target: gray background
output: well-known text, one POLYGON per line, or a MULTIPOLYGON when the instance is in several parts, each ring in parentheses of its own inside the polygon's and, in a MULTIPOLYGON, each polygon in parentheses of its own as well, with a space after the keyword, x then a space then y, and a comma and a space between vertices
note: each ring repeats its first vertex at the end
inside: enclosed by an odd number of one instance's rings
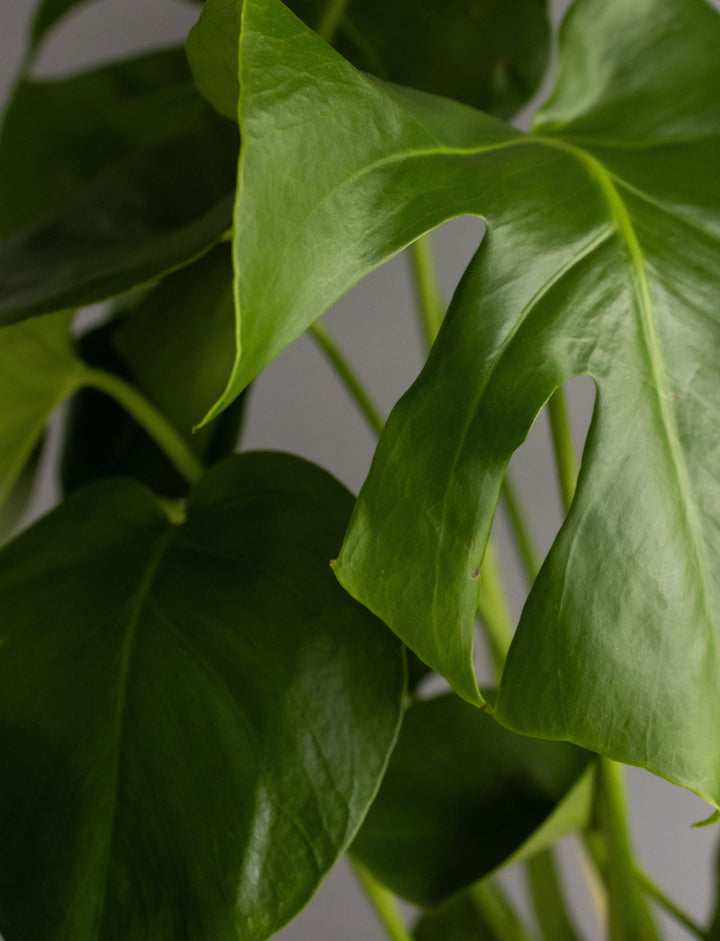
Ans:
MULTIPOLYGON (((311 340, 301 338, 260 376, 252 396, 243 444, 245 448, 273 448, 296 452, 325 466, 356 492, 366 473, 373 450, 373 439, 311 340)), ((365 381, 371 386, 386 413, 418 373, 423 357, 415 325, 406 259, 400 257, 366 279, 327 316, 326 323, 345 346, 365 381)), ((712 907, 716 829, 693 830, 691 824, 708 816, 708 807, 692 795, 636 769, 629 769, 633 833, 646 867, 686 910, 703 921, 712 907)), ((182 40, 197 15, 197 6, 172 0, 99 0, 69 17, 44 48, 36 70, 43 75, 60 75, 116 56, 182 40)), ((284 941, 381 941, 384 937, 343 863, 335 868, 305 912, 279 936, 284 941)), ((561 520, 544 415, 540 416, 527 442, 511 464, 530 504, 535 531, 544 551, 549 547, 561 520)), ((0 0, 0 101, 5 101, 22 54, 33 3, 29 0, 0 0)), ((433 236, 447 297, 483 234, 478 220, 462 219, 446 225, 433 236)), ((561 847, 566 876, 579 921, 591 941, 601 938, 592 918, 572 840, 561 847)), ((594 395, 590 382, 575 379, 568 388, 579 449, 586 434, 594 395)), ((525 590, 507 546, 502 520, 498 521, 498 536, 508 567, 515 610, 519 615, 525 590)), ((510 873, 505 877, 511 892, 525 905, 525 891, 521 875, 510 873)), ((51 502, 54 484, 47 471, 36 511, 51 502)), ((690 935, 668 922, 667 938, 682 939, 690 935)), ((563 0, 554 4, 557 17, 568 4, 563 0)))

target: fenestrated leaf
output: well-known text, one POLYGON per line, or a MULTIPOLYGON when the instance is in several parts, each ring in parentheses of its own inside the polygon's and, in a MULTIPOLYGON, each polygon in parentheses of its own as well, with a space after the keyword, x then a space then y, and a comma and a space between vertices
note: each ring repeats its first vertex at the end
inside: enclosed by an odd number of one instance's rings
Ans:
POLYGON ((69 330, 72 313, 40 318, 28 322, 0 329, 0 506, 8 498, 41 439, 48 419, 53 410, 82 384, 85 369, 74 353, 69 330))
POLYGON ((182 50, 172 50, 118 63, 57 82, 21 80, 7 113, 0 142, 0 323, 7 323, 39 313, 95 302, 161 275, 206 251, 229 226, 238 146, 236 129, 217 116, 195 89, 182 50))
POLYGON ((252 454, 230 458, 207 474, 190 496, 186 523, 172 526, 150 491, 134 481, 114 480, 88 486, 4 549, 0 569, 0 738, 3 756, 0 795, 3 852, 0 858, 0 931, 6 941, 152 938, 157 941, 203 938, 255 941, 271 936, 306 902, 333 861, 352 838, 378 785, 400 718, 404 671, 400 646, 381 624, 335 585, 327 563, 342 537, 353 498, 335 481, 315 466, 286 455, 252 454))
POLYGON ((592 802, 592 777, 583 778, 592 755, 571 745, 521 737, 502 728, 488 716, 451 693, 430 700, 415 702, 408 711, 383 784, 352 847, 352 853, 396 894, 420 906, 429 908, 501 867, 544 849, 556 840, 587 825, 592 802))
POLYGON ((386 426, 336 570, 343 584, 470 701, 481 703, 472 667, 477 581, 505 467, 554 389, 571 376, 587 373, 596 383, 598 399, 573 507, 530 595, 505 670, 495 715, 515 730, 576 743, 652 770, 720 804, 720 719, 717 611, 720 564, 720 412, 718 298, 720 273, 720 19, 702 0, 578 0, 562 34, 559 86, 535 134, 524 136, 467 107, 383 84, 357 72, 274 0, 246 0, 241 55, 241 157, 235 247, 241 352, 220 409, 313 320, 363 276, 431 227, 459 213, 483 214, 489 231, 458 290, 429 362, 386 426))
MULTIPOLYGON (((327 16, 333 5, 327 0, 293 0, 287 5, 309 25, 323 32, 331 32, 333 45, 357 67, 378 76, 425 91, 446 95, 501 116, 510 116, 532 96, 544 73, 548 59, 549 29, 544 0, 349 0, 337 22, 327 16)), ((243 0, 208 0, 187 41, 187 53, 198 87, 219 112, 234 120, 237 116, 238 84, 238 37, 240 32, 243 0)))
POLYGON ((0 504, 0 544, 10 538, 21 522, 31 502, 35 487, 38 469, 43 448, 43 439, 36 446, 31 455, 22 468, 4 499, 0 504))
MULTIPOLYGON (((82 337, 79 348, 88 365, 110 371, 135 385, 165 416, 207 467, 229 455, 237 445, 244 408, 245 395, 239 398, 218 420, 194 433, 193 428, 222 389, 232 362, 234 338, 231 264, 229 246, 222 244, 195 263, 165 278, 157 287, 145 294, 130 311, 82 337)), ((189 485, 160 449, 128 413, 105 394, 90 388, 82 390, 72 402, 63 454, 63 485, 67 492, 101 476, 126 475, 141 480, 157 492, 170 496, 184 496, 189 485)))

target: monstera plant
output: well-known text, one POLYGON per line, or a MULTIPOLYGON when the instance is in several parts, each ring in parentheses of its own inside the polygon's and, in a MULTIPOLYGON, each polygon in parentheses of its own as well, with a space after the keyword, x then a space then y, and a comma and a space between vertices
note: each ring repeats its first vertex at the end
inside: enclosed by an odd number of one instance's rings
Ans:
POLYGON ((720 939, 720 916, 708 927, 693 922, 642 870, 629 837, 622 763, 640 766, 704 798, 711 823, 720 807, 720 13, 704 0, 575 0, 556 36, 542 0, 216 0, 201 5, 186 44, 49 81, 34 73, 37 52, 65 15, 89 0, 43 0, 0 135, 0 792, 0 934, 5 941, 265 941, 301 911, 338 858, 345 853, 393 941, 578 941, 552 846, 576 833, 595 893, 607 898, 602 932, 614 941, 657 941, 659 905, 697 938, 720 939), (288 453, 236 451, 246 395, 257 375, 308 330, 379 437, 371 469, 356 499, 325 470, 288 453), (320 316, 366 275, 406 248, 411 254, 427 363, 385 421, 320 316), (566 518, 546 558, 539 559, 507 464, 547 404, 566 518), (427 234, 446 220, 469 213, 484 220, 485 233, 445 312, 427 234), (67 404, 56 468, 64 498, 37 523, 22 524, 51 415, 67 404), (509 614, 491 531, 499 500, 506 505, 530 591, 517 627, 509 614), (595 408, 578 472, 562 384, 582 374, 595 386, 595 408), (538 90, 557 38, 554 86, 527 133, 508 121, 538 90), (510 863, 526 868, 534 916, 518 911, 497 877, 510 863), (497 678, 493 688, 479 687, 473 659, 478 634, 488 642, 497 678), (76 311, 106 301, 103 317, 88 329, 76 311))

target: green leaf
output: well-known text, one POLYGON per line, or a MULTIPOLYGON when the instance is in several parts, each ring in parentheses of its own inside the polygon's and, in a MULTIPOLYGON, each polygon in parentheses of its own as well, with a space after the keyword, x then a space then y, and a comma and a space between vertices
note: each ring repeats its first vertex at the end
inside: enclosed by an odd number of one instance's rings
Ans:
POLYGON ((0 507, 10 497, 28 462, 42 439, 47 421, 53 410, 83 383, 84 367, 74 354, 69 330, 72 313, 68 312, 58 316, 38 318, 32 321, 0 329, 0 507))
MULTIPOLYGON (((549 27, 544 0, 403 0, 349 0, 336 24, 332 15, 332 3, 327 0, 293 0, 288 5, 302 19, 326 36, 331 32, 333 45, 356 66, 377 76, 432 93, 445 95, 498 115, 509 116, 522 106, 538 87, 546 68, 549 48, 549 27)), ((198 88, 221 114, 236 120, 238 93, 238 37, 241 31, 242 0, 208 0, 187 39, 187 54, 198 88)))
POLYGON ((37 474, 43 449, 44 440, 43 436, 24 465, 4 499, 0 504, 0 545, 12 536, 20 524, 31 502, 36 484, 37 474))
POLYGON ((377 82, 357 72, 274 0, 246 0, 241 55, 241 154, 235 247, 241 352, 220 409, 305 328, 362 277, 430 228, 462 212, 484 216, 489 230, 458 289, 429 362, 386 426, 335 571, 345 587, 378 615, 464 698, 481 704, 472 665, 478 579, 505 467, 553 391, 572 375, 591 375, 598 398, 574 503, 527 602, 502 679, 496 714, 505 725, 527 734, 567 740, 654 771, 720 805, 720 691, 718 687, 718 572, 720 568, 720 413, 718 296, 720 279, 720 19, 702 0, 578 0, 562 32, 559 85, 534 134, 524 135, 462 105, 377 82))
MULTIPOLYGON (((228 245, 220 245, 197 262, 168 277, 141 298, 130 311, 82 337, 81 352, 89 366, 111 371, 135 385, 167 418, 202 462, 209 466, 230 454, 237 446, 246 398, 242 395, 218 420, 194 433, 193 428, 222 389, 231 365, 234 330, 232 291, 232 269, 228 245)), ((68 422, 63 459, 63 484, 67 492, 103 475, 129 475, 141 480, 157 492, 169 496, 183 496, 188 485, 161 450, 127 412, 106 395, 93 389, 85 389, 74 398, 68 422)))
POLYGON ((3 754, 0 799, 3 852, 0 861, 0 930, 6 941, 151 938, 155 941, 201 938, 259 941, 272 935, 304 905, 326 872, 353 837, 378 786, 400 719, 404 669, 400 646, 386 629, 335 585, 327 564, 342 537, 353 498, 335 481, 315 466, 286 455, 249 454, 229 459, 208 473, 190 496, 185 524, 173 527, 152 494, 137 482, 116 479, 87 487, 4 549, 0 566, 0 745, 3 754))
POLYGON ((229 228, 238 144, 236 129, 216 116, 195 89, 181 50, 172 50, 121 62, 56 82, 22 80, 9 107, 0 140, 0 324, 65 307, 90 304, 157 277, 205 252, 229 228))
POLYGON ((530 936, 499 887, 488 880, 477 884, 465 892, 451 899, 439 908, 422 916, 415 927, 413 934, 415 941, 530 941, 530 936))
POLYGON ((434 906, 502 866, 534 854, 565 835, 587 825, 592 801, 592 777, 584 774, 593 756, 565 743, 537 741, 509 733, 481 711, 450 694, 414 703, 408 710, 381 789, 353 845, 351 852, 396 894, 424 908, 434 906))

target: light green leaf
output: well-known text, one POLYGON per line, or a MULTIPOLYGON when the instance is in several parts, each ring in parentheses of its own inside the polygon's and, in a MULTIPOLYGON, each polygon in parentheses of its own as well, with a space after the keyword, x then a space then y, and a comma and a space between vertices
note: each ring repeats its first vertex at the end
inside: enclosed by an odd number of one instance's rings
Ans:
POLYGON ((720 331, 717 302, 720 284, 720 18, 701 0, 578 0, 562 34, 559 85, 534 134, 525 136, 467 107, 378 82, 355 71, 275 0, 246 0, 241 55, 241 155, 235 250, 241 351, 220 410, 271 360, 352 285, 425 231, 461 212, 483 215, 489 232, 462 280, 426 369, 388 421, 335 571, 342 583, 470 701, 481 703, 472 667, 477 580, 506 465, 554 389, 570 377, 587 373, 596 383, 598 399, 574 504, 528 600, 503 676, 495 715, 519 732, 569 741, 648 768, 720 804, 720 734, 718 601, 720 562, 720 331))
MULTIPOLYGON (((229 246, 222 244, 196 262, 171 275, 141 297, 129 311, 82 337, 80 351, 89 366, 111 371, 132 383, 160 410, 206 467, 229 455, 237 446, 246 398, 242 396, 215 422, 194 434, 193 428, 222 389, 232 362, 234 323, 232 292, 232 271, 229 246)), ((187 491, 187 482, 142 428, 108 396, 91 388, 77 394, 70 409, 63 458, 63 484, 67 492, 101 476, 126 475, 141 480, 159 494, 182 497, 187 491)))
POLYGON ((237 154, 237 130, 214 114, 195 89, 182 50, 172 50, 118 63, 56 82, 22 80, 9 107, 0 139, 0 323, 9 323, 35 314, 99 301, 187 263, 211 247, 229 227, 237 154))
POLYGON ((74 354, 69 331, 72 314, 68 312, 59 316, 37 318, 32 321, 0 329, 0 507, 9 496, 41 439, 48 419, 53 410, 82 384, 84 367, 74 354))
POLYGON ((106 481, 85 488, 3 550, 0 568, 0 745, 3 754, 0 799, 3 852, 0 861, 0 931, 7 941, 42 937, 44 941, 211 938, 215 941, 260 941, 272 935, 305 904, 332 863, 352 839, 378 786, 399 723, 404 675, 401 647, 387 630, 335 584, 327 564, 342 537, 353 499, 339 484, 315 466, 286 455, 250 454, 228 459, 207 474, 190 496, 185 524, 173 527, 148 489, 130 480, 106 481))
POLYGON ((546 848, 558 839, 588 825, 592 801, 592 776, 584 775, 593 756, 568 744, 524 738, 504 729, 485 714, 450 693, 430 700, 415 702, 408 710, 381 789, 351 850, 392 892, 422 907, 432 907, 504 865, 514 863, 546 848))
MULTIPOLYGON (((441 4, 434 0, 350 0, 337 18, 334 12, 337 5, 327 0, 290 0, 289 7, 309 25, 314 27, 357 67, 384 78, 425 91, 446 95, 501 116, 510 116, 534 93, 548 64, 549 32, 545 0, 446 0, 441 4)), ((195 27, 190 31, 185 49, 198 87, 220 113, 235 121, 239 91, 238 72, 238 38, 241 32, 242 0, 208 0, 195 27)))

